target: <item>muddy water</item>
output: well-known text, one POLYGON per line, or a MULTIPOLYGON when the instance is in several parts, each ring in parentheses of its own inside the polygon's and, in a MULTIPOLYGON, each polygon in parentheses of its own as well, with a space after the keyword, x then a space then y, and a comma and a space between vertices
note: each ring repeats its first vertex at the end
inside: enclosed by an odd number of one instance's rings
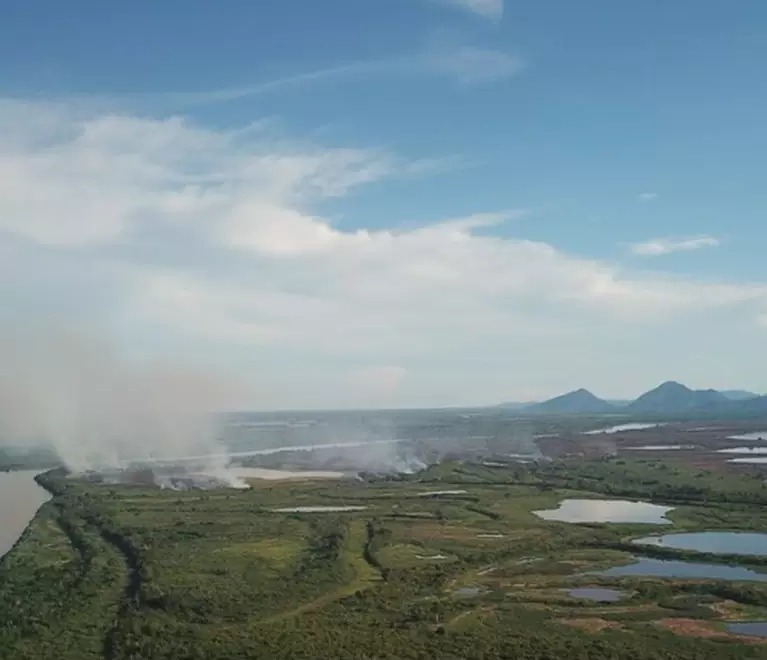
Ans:
POLYGON ((0 558, 9 551, 32 519, 41 505, 49 499, 49 494, 34 481, 34 477, 39 471, 14 471, 12 472, 0 472, 0 558))

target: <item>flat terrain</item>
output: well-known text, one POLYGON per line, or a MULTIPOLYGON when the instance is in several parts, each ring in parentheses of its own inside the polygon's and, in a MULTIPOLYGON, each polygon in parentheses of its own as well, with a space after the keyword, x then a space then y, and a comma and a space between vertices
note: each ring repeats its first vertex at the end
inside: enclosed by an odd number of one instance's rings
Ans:
POLYGON ((732 558, 629 545, 628 539, 667 529, 635 524, 573 524, 543 521, 531 512, 554 507, 564 498, 638 498, 675 507, 669 515, 675 531, 712 530, 767 530, 767 490, 759 476, 706 470, 651 456, 559 461, 540 465, 491 466, 461 462, 445 463, 408 478, 366 481, 254 481, 251 491, 174 492, 136 486, 93 485, 50 473, 42 480, 56 496, 43 507, 17 547, 0 563, 0 658, 134 658, 597 658, 767 658, 767 647, 758 639, 727 634, 727 621, 767 620, 767 583, 637 578, 612 579, 585 573, 632 562, 632 555, 740 564, 767 574, 767 557, 732 558), (619 587, 627 596, 614 604, 583 601, 568 596, 571 587, 619 587), (300 506, 366 507, 348 512, 280 513, 276 510, 300 506))

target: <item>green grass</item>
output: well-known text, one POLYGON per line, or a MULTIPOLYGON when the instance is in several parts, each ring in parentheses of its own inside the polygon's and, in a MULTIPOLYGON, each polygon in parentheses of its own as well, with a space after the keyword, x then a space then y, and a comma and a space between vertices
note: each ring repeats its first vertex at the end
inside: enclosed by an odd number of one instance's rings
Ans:
POLYGON ((258 483, 252 491, 172 492, 125 486, 105 487, 52 479, 57 496, 41 510, 22 540, 0 566, 0 658, 153 658, 485 658, 765 658, 762 647, 677 636, 653 623, 663 618, 686 617, 716 622, 737 618, 756 620, 767 615, 767 585, 739 585, 629 578, 608 583, 630 592, 630 599, 610 605, 579 602, 566 596, 567 587, 601 584, 601 577, 581 574, 630 560, 621 543, 657 529, 639 525, 572 525, 542 521, 532 511, 555 507, 563 497, 685 496, 672 516, 680 529, 758 529, 766 524, 761 484, 742 478, 736 482, 643 461, 600 461, 511 469, 445 463, 403 481, 258 483), (304 504, 361 504, 369 508, 361 512, 316 514, 272 513, 272 509, 304 504), (617 628, 595 632, 561 623, 586 618, 613 622, 617 628), (457 599, 455 589, 465 586, 481 586, 478 598, 457 599), (453 488, 469 493, 423 498, 419 492, 453 488), (487 533, 503 533, 502 539, 480 538, 487 533), (440 554, 447 560, 418 559, 440 554), (697 495, 684 490, 694 482, 697 495))

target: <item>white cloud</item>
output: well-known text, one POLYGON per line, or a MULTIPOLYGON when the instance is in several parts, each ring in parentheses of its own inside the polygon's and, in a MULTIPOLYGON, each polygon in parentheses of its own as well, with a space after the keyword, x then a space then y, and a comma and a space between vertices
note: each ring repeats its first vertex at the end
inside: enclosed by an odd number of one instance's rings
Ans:
POLYGON ((69 109, 110 111, 131 107, 137 110, 151 109, 156 112, 165 113, 218 103, 223 103, 310 87, 323 84, 365 82, 414 77, 438 77, 474 85, 487 84, 519 74, 525 67, 524 62, 507 52, 495 49, 453 45, 439 50, 427 49, 402 55, 329 66, 229 88, 155 93, 139 93, 117 96, 106 96, 95 94, 84 94, 64 99, 69 109))
POLYGON ((639 201, 644 202, 650 202, 654 201, 658 198, 658 194, 654 192, 643 192, 638 195, 639 201))
POLYGON ((504 11, 504 0, 438 0, 439 2, 456 7, 488 19, 498 21, 502 19, 504 11))
MULTIPOLYGON (((179 118, 157 119, 117 115, 85 117, 42 106, 36 112, 4 111, 0 104, 0 132, 14 137, 0 145, 0 229, 11 248, 0 250, 0 291, 14 292, 2 312, 16 304, 19 312, 74 314, 80 324, 114 328, 132 347, 208 356, 260 379, 269 405, 342 405, 353 381, 380 382, 390 388, 392 401, 435 404, 513 398, 512 386, 539 391, 559 388, 580 362, 591 374, 603 369, 619 379, 654 365, 664 370, 687 351, 692 329, 727 322, 756 328, 755 321, 767 312, 767 285, 760 283, 717 283, 637 271, 564 252, 551 245, 493 231, 497 224, 521 216, 523 211, 481 213, 400 229, 403 217, 392 217, 386 228, 367 226, 364 215, 356 217, 356 229, 343 229, 323 214, 324 202, 354 194, 367 184, 422 174, 434 168, 377 150, 296 146, 271 141, 266 134, 206 129, 179 118), (671 356, 660 361, 652 345, 642 352, 648 327, 664 327, 671 356), (630 371, 615 363, 644 356, 630 371), (605 347, 618 345, 619 356, 605 347), (556 362, 569 368, 552 370, 556 362)), ((594 384, 607 391, 610 376, 594 384)), ((754 361, 734 362, 747 369, 754 361)))
POLYGON ((662 256, 678 252, 688 252, 710 247, 718 247, 720 244, 720 240, 714 237, 708 236, 698 236, 696 237, 681 238, 665 237, 653 239, 645 242, 637 243, 631 246, 631 252, 636 255, 641 256, 662 256))
POLYGON ((503 51, 471 47, 464 47, 434 54, 429 57, 429 65, 435 73, 442 73, 454 78, 461 83, 470 85, 485 84, 511 77, 521 72, 526 67, 522 61, 503 51))

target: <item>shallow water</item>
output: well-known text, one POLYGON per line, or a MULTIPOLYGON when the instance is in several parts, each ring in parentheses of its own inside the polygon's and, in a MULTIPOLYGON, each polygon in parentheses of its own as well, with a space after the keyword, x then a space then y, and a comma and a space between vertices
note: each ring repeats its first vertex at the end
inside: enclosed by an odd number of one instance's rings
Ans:
POLYGON ((767 463, 767 457, 748 457, 746 458, 738 458, 730 459, 726 462, 732 463, 745 464, 763 464, 767 463))
POLYGON ((767 441, 767 431, 759 431, 731 436, 727 436, 729 440, 756 441, 762 440, 767 441))
POLYGON ((501 533, 483 533, 477 535, 477 538, 486 539, 500 539, 505 538, 505 535, 501 533))
POLYGON ((277 513, 314 513, 337 512, 345 512, 362 511, 368 508, 365 506, 298 506, 297 507, 277 508, 270 511, 277 513))
POLYGON ((757 446, 751 447, 743 446, 741 447, 737 447, 717 450, 717 453, 730 454, 759 455, 767 455, 767 447, 763 446, 757 446))
POLYGON ((679 533, 641 538, 632 541, 636 544, 717 554, 734 554, 748 556, 767 556, 767 534, 747 532, 699 532, 697 533, 679 533))
POLYGON ((551 510, 534 511, 533 513, 544 520, 573 523, 631 523, 654 524, 671 524, 665 515, 674 508, 645 502, 598 499, 567 499, 562 501, 557 509, 551 510))
POLYGON ((9 551, 32 519, 41 505, 49 499, 49 494, 34 481, 34 476, 40 471, 15 471, 13 472, 0 472, 0 558, 9 551))
POLYGON ((483 593, 482 589, 478 587, 470 587, 463 587, 458 589, 453 592, 455 597, 466 599, 470 599, 475 598, 479 596, 483 593))
POLYGON ((656 451, 679 450, 686 450, 695 449, 695 445, 646 445, 642 446, 630 447, 625 447, 625 450, 642 451, 656 451))
POLYGON ((466 490, 437 490, 435 491, 429 491, 418 493, 419 498, 420 497, 449 496, 452 495, 463 495, 469 492, 466 490))
POLYGON ((662 426, 662 424, 656 423, 627 423, 589 431, 585 433, 585 435, 608 434, 612 434, 627 431, 643 430, 662 426))
POLYGON ((340 479, 346 476, 343 472, 325 471, 294 471, 273 469, 241 467, 233 466, 232 471, 237 477, 270 480, 299 479, 340 479))
POLYGON ((584 600, 588 600, 596 602, 617 602, 624 598, 626 594, 622 591, 612 589, 591 587, 593 588, 576 588, 568 591, 568 595, 573 598, 584 600))
POLYGON ((738 581, 767 582, 767 574, 757 572, 744 567, 715 564, 698 563, 672 560, 663 560, 647 558, 640 558, 635 563, 616 567, 601 572, 591 573, 605 577, 619 577, 640 576, 670 578, 697 579, 706 579, 738 581))
POLYGON ((727 624, 727 631, 736 634, 757 637, 767 637, 767 622, 736 622, 727 624))

